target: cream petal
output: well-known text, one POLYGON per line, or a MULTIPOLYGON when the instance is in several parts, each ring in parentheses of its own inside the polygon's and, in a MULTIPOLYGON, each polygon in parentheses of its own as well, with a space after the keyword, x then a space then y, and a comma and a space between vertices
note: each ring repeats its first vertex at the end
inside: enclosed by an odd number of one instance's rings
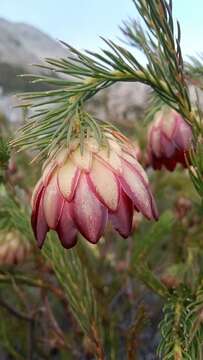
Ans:
POLYGON ((91 167, 92 159, 92 153, 86 149, 85 148, 82 155, 79 147, 74 151, 73 151, 71 155, 71 159, 77 167, 79 167, 81 170, 90 171, 91 167))
POLYGON ((122 146, 122 150, 126 153, 135 158, 138 159, 141 157, 141 151, 138 145, 133 146, 130 144, 123 144, 122 146))
POLYGON ((119 155, 120 154, 122 150, 121 146, 117 141, 116 139, 111 140, 111 139, 108 140, 110 148, 114 151, 119 155))
POLYGON ((176 115, 172 113, 167 116, 166 114, 166 118, 164 118, 161 124, 161 130, 169 139, 171 138, 176 126, 176 120, 174 115, 176 115))
POLYGON ((128 163, 124 160, 123 161, 123 176, 120 177, 120 182, 123 189, 129 197, 133 202, 135 207, 141 212, 149 219, 155 218, 154 217, 154 213, 153 215, 151 200, 150 193, 148 188, 143 181, 142 177, 140 177, 138 172, 128 163))
POLYGON ((56 161, 52 161, 44 168, 43 172, 42 179, 44 186, 48 186, 47 185, 53 172, 57 165, 56 161))
POLYGON ((69 146, 68 150, 68 154, 71 152, 75 151, 78 146, 79 146, 80 142, 78 138, 74 138, 76 139, 72 140, 69 146))
POLYGON ((90 242, 95 243, 99 240, 103 233, 107 222, 108 213, 106 208, 99 201, 91 190, 88 185, 87 179, 84 172, 80 178, 76 193, 73 202, 73 218, 76 225, 79 230, 84 237, 90 242))
POLYGON ((35 187, 32 194, 31 201, 31 207, 34 208, 35 206, 36 200, 38 196, 38 195, 42 190, 43 186, 44 188, 43 183, 41 178, 40 178, 36 185, 35 186, 35 187))
POLYGON ((160 129, 155 129, 153 128, 150 135, 150 142, 151 148, 154 153, 157 157, 160 157, 161 156, 161 152, 160 135, 160 129))
POLYGON ((58 173, 58 185, 59 189, 63 196, 66 200, 71 201, 74 195, 75 191, 78 181, 80 175, 80 171, 74 163, 69 159, 66 162, 59 170, 58 173))
POLYGON ((106 165, 111 167, 116 173, 122 173, 122 166, 120 158, 118 154, 114 151, 110 149, 109 152, 107 149, 103 149, 93 156, 100 158, 98 159, 102 159, 106 165))
POLYGON ((152 127, 157 128, 159 128, 160 127, 163 120, 163 113, 162 111, 158 111, 155 116, 154 120, 152 124, 152 127))
POLYGON ((58 165, 60 165, 64 163, 65 162, 69 152, 67 149, 63 149, 59 151, 56 156, 56 160, 58 165))
POLYGON ((118 140, 122 143, 130 144, 130 142, 128 138, 120 132, 118 131, 116 131, 112 130, 111 132, 113 136, 113 138, 118 140))
POLYGON ((57 182, 57 174, 55 174, 51 179, 48 185, 45 189, 44 197, 43 201, 44 209, 44 214, 48 225, 50 229, 55 229, 58 223, 64 203, 64 199, 60 193, 57 182))
POLYGON ((113 172, 101 162, 96 159, 93 160, 92 168, 87 179, 91 179, 90 180, 91 187, 99 199, 105 205, 112 211, 114 211, 117 209, 119 200, 119 185, 117 180, 113 172))
POLYGON ((86 141, 85 145, 86 145, 90 152, 97 153, 99 150, 99 146, 98 141, 94 138, 88 138, 86 141))
POLYGON ((146 173, 143 168, 140 164, 136 159, 136 158, 123 151, 122 154, 122 158, 131 164, 140 174, 146 183, 147 185, 149 182, 149 181, 146 173))
POLYGON ((121 145, 119 143, 118 139, 111 133, 110 132, 106 132, 105 135, 108 141, 109 147, 118 154, 122 153, 121 152, 121 145))

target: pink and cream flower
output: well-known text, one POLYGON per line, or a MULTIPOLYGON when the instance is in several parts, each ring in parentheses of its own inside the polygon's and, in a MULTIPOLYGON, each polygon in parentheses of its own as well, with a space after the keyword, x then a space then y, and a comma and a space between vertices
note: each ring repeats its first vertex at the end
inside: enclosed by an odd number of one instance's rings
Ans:
POLYGON ((23 263, 30 254, 31 252, 31 248, 30 243, 23 238, 22 237, 18 231, 11 231, 7 233, 3 232, 0 233, 0 265, 16 265, 20 263, 23 263))
POLYGON ((135 149, 123 135, 115 131, 106 132, 107 143, 99 147, 95 139, 91 137, 85 140, 82 154, 78 141, 73 141, 68 149, 61 150, 52 160, 48 160, 44 167, 42 176, 35 188, 32 200, 32 225, 39 247, 43 245, 47 232, 51 229, 56 231, 64 248, 72 248, 77 243, 77 233, 80 232, 90 243, 97 243, 104 232, 107 222, 111 221, 114 227, 124 238, 128 237, 132 229, 132 222, 134 209, 149 219, 158 219, 156 207, 145 171, 137 161, 135 149))
POLYGON ((186 167, 186 163, 185 156, 187 156, 189 150, 192 144, 192 131, 191 127, 175 110, 169 109, 160 111, 156 114, 154 119, 149 129, 148 136, 148 154, 150 162, 154 169, 161 169, 164 165, 168 170, 173 171, 177 163, 179 163, 186 167))

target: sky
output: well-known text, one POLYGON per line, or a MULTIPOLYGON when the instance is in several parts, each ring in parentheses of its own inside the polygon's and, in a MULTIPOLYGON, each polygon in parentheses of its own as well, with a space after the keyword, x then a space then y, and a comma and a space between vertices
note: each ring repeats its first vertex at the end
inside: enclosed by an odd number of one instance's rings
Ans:
MULTIPOLYGON (((53 37, 53 38, 63 40, 80 49, 86 49, 95 50, 102 46, 102 42, 99 38, 100 35, 115 40, 120 34, 118 27, 125 18, 132 17, 136 18, 138 15, 134 6, 131 0, 0 0, 0 16, 9 20, 28 23, 37 27, 53 37)), ((174 16, 180 21, 182 32, 182 49, 184 55, 193 55, 203 52, 203 0, 173 0, 174 16)))

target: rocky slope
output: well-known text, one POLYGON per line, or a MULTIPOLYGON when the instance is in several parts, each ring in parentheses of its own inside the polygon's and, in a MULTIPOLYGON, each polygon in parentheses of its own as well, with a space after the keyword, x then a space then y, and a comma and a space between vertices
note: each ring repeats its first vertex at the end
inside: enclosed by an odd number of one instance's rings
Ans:
POLYGON ((4 94, 11 92, 21 90, 19 91, 29 90, 29 84, 16 76, 23 73, 33 72, 35 69, 29 65, 33 64, 37 64, 41 63, 43 58, 52 56, 57 57, 63 57, 67 55, 67 50, 58 42, 34 27, 26 24, 11 22, 1 18, 0 21, 0 86, 4 94))
MULTIPOLYGON (((23 73, 31 73, 40 69, 31 67, 30 64, 38 64, 42 62, 45 57, 66 57, 69 51, 57 41, 41 31, 30 25, 21 23, 16 23, 0 18, 0 112, 4 112, 9 118, 14 121, 19 118, 19 111, 13 108, 16 104, 16 99, 10 96, 17 92, 28 91, 34 87, 27 81, 16 76, 23 73)), ((94 98, 89 105, 90 110, 96 113, 98 117, 115 121, 121 123, 132 123, 135 118, 140 118, 148 102, 148 94, 149 90, 145 85, 137 83, 119 83, 103 91, 94 98)), ((35 85, 34 89, 43 89, 43 84, 35 85)), ((203 108, 203 97, 200 93, 200 103, 203 108)), ((194 88, 191 92, 193 100, 195 96, 194 88)))
MULTIPOLYGON (((27 81, 16 76, 23 73, 30 73, 36 70, 30 64, 38 64, 42 62, 43 58, 48 57, 65 57, 68 53, 66 48, 46 34, 32 26, 27 24, 10 22, 4 19, 0 18, 0 111, 6 113, 14 122, 19 115, 18 111, 13 109, 16 102, 15 98, 11 98, 11 94, 18 92, 26 91, 33 88, 27 81)), ((135 116, 135 112, 139 114, 143 109, 146 103, 146 98, 147 94, 145 86, 138 84, 130 84, 118 84, 100 94, 90 103, 91 110, 96 111, 98 116, 102 118, 111 116, 120 122, 123 118, 130 119, 135 116)), ((38 86, 42 89, 42 85, 38 86)))
POLYGON ((27 68, 30 64, 35 63, 39 63, 43 57, 48 57, 53 56, 57 57, 66 56, 67 50, 63 47, 56 41, 46 34, 42 32, 36 28, 28 24, 11 22, 4 19, 0 18, 0 63, 6 63, 12 66, 17 66, 27 68))

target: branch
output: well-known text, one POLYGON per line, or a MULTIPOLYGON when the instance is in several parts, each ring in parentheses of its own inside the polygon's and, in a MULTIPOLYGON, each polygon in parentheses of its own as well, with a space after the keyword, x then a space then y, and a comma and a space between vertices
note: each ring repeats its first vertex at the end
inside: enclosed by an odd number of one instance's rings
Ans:
POLYGON ((0 299, 0 306, 1 306, 6 309, 9 313, 18 318, 22 320, 29 321, 29 322, 33 320, 33 318, 32 317, 25 314, 17 310, 10 305, 1 298, 0 299))
POLYGON ((70 250, 67 252, 59 243, 55 241, 55 238, 50 236, 49 241, 45 244, 45 248, 43 250, 44 254, 51 262, 56 275, 63 288, 71 310, 82 330, 90 339, 95 348, 95 354, 98 360, 104 360, 104 351, 102 341, 101 321, 97 303, 95 297, 95 292, 89 279, 86 268, 82 264, 76 250, 70 250))
POLYGON ((46 289, 50 291, 57 297, 61 300, 65 300, 64 292, 59 288, 49 283, 46 283, 40 279, 36 279, 28 278, 22 275, 16 275, 12 274, 0 273, 0 284, 1 282, 6 283, 12 283, 13 281, 29 286, 34 287, 38 287, 44 289, 46 289))

